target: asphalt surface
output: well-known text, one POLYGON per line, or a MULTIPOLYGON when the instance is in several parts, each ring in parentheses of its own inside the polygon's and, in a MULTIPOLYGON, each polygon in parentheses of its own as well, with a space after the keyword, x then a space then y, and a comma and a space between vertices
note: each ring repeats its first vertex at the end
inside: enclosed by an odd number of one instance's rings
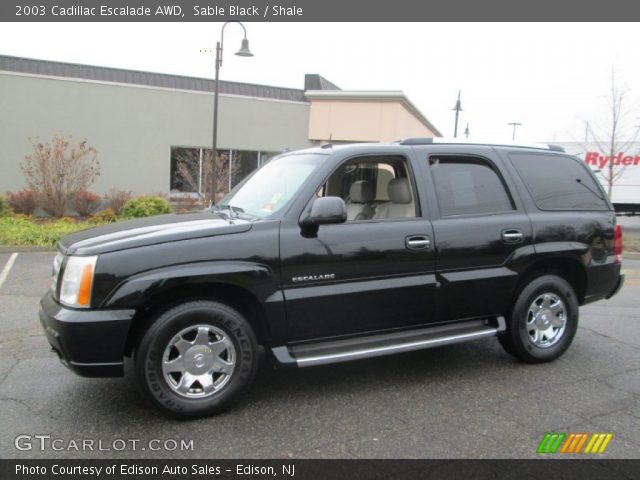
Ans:
MULTIPOLYGON (((607 458, 639 458, 640 448, 640 261, 626 260, 627 282, 622 292, 613 299, 582 308, 580 328, 572 346, 562 358, 550 364, 533 366, 519 363, 502 351, 495 338, 394 356, 302 370, 275 370, 263 364, 252 391, 233 409, 215 417, 191 421, 177 421, 164 416, 143 403, 131 371, 125 379, 86 379, 68 372, 50 351, 37 320, 38 301, 49 284, 52 253, 20 253, 0 290, 0 458, 114 457, 283 458, 495 458, 532 457, 546 432, 612 432, 614 437, 603 455, 607 458), (39 441, 32 441, 32 450, 20 451, 13 444, 19 435, 50 435, 62 450, 39 449, 39 441), (150 451, 150 439, 156 449, 167 439, 169 448, 175 448, 173 441, 193 441, 193 450, 150 451), (76 452, 84 439, 94 440, 94 451, 76 452), (124 451, 118 438, 128 441, 124 451), (131 440, 140 440, 134 451, 131 440)), ((11 255, 0 252, 0 272, 11 255)))

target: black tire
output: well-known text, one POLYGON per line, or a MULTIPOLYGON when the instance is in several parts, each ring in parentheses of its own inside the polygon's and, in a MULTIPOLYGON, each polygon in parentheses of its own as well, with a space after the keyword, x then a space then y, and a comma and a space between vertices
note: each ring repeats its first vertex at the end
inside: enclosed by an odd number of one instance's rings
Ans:
MULTIPOLYGON (((566 280, 554 275, 545 275, 533 279, 523 288, 517 298, 511 313, 507 319, 507 331, 497 338, 506 352, 527 363, 542 363, 555 360, 563 354, 571 344, 577 330, 579 318, 579 309, 578 300, 572 287, 566 280), (532 338, 533 332, 527 324, 535 317, 529 313, 535 302, 546 294, 550 294, 550 298, 559 300, 564 308, 564 330, 558 330, 558 334, 547 340, 548 346, 537 345, 532 338)), ((547 315, 546 319, 554 315, 547 315)), ((545 337, 541 337, 544 344, 545 337)))
MULTIPOLYGON (((254 378, 258 364, 258 347, 255 335, 249 323, 240 313, 224 304, 212 301, 191 301, 175 307, 161 314, 151 325, 142 338, 135 353, 135 371, 144 396, 163 411, 180 418, 192 418, 219 413, 229 406, 248 390, 254 378), (234 367, 229 368, 230 374, 214 373, 212 377, 225 380, 218 390, 205 394, 204 387, 198 392, 198 382, 193 393, 187 392, 180 393, 176 391, 177 385, 171 386, 163 371, 163 363, 168 357, 164 355, 170 350, 186 364, 186 359, 195 357, 193 350, 189 351, 187 345, 183 355, 169 348, 169 343, 173 344, 176 338, 188 339, 187 333, 181 336, 182 331, 199 333, 197 325, 222 334, 218 336, 206 336, 208 342, 224 339, 228 346, 223 353, 217 354, 211 349, 207 350, 210 360, 224 355, 234 367)), ((191 361, 190 368, 194 369, 195 361, 191 361)), ((178 379, 182 377, 179 373, 175 373, 178 379)))

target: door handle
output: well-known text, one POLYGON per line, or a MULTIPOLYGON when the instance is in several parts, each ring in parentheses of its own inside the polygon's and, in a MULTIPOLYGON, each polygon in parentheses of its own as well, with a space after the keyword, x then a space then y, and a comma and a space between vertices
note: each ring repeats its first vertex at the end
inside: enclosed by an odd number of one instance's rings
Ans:
POLYGON ((520 230, 516 229, 508 229, 502 231, 502 238, 505 243, 521 243, 524 239, 524 234, 520 230))
POLYGON ((415 236, 410 236, 405 239, 406 248, 413 250, 421 250, 430 248, 431 244, 430 238, 428 236, 420 235, 413 235, 415 236))

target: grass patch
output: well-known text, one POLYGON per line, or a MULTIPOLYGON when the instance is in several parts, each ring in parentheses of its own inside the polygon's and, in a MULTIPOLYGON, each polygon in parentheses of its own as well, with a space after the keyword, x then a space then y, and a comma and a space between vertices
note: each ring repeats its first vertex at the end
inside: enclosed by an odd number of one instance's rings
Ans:
POLYGON ((31 246, 50 247, 54 246, 62 237, 68 234, 96 226, 96 222, 78 221, 69 218, 65 218, 54 220, 47 220, 39 222, 25 216, 16 215, 12 216, 0 217, 0 245, 31 246))

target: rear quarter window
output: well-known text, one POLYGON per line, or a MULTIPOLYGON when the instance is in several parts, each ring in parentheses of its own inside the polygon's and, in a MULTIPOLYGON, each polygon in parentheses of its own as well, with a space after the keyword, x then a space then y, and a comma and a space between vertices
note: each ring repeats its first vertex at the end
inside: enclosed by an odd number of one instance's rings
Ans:
POLYGON ((609 205, 602 189, 593 178, 581 161, 572 157, 560 155, 549 155, 533 153, 512 153, 508 155, 511 161, 537 206, 540 210, 610 210, 609 205))

